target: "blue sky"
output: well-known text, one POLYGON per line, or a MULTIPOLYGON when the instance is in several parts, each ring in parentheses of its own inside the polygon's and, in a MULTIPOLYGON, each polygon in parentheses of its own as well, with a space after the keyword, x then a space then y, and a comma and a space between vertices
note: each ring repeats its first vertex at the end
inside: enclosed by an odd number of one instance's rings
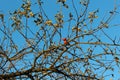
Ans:
MULTIPOLYGON (((90 12, 95 10, 98 9, 99 9, 98 18, 94 24, 96 27, 99 23, 99 21, 101 21, 104 17, 105 16, 109 16, 108 12, 112 10, 114 7, 115 0, 95 0, 91 0, 90 4, 89 9, 90 12)), ((9 23, 9 11, 13 11, 18 8, 19 8, 22 0, 0 0, 0 13, 5 14, 5 19, 6 23, 9 23)), ((50 19, 54 21, 54 17, 53 19, 54 15, 58 12, 56 11, 59 11, 59 5, 56 6, 56 0, 44 0, 47 2, 45 2, 43 7, 45 11, 49 18, 50 19)), ((116 35, 118 39, 119 35, 118 37, 120 29, 117 25, 117 27, 113 27, 108 30, 109 29, 105 29, 106 32, 109 33, 110 37, 114 38, 116 35)), ((65 9, 64 7, 63 11, 65 19, 67 19, 67 15, 69 14, 68 12, 70 11, 74 13, 71 3, 71 0, 67 0, 67 4, 71 5, 70 6, 70 9, 65 9)), ((120 22, 120 13, 119 15, 114 17, 111 23, 111 25, 114 24, 119 24, 120 22)), ((24 45, 20 43, 24 43, 21 41, 20 42, 21 37, 16 35, 14 35, 16 39, 15 39, 17 43, 22 45, 24 45)), ((115 74, 117 74, 116 75, 113 80, 117 80, 119 77, 120 79, 119 75, 120 77, 120 73, 116 73, 119 72, 117 70, 117 68, 114 73, 115 74)), ((66 32, 67 28, 67 27, 62 30, 63 34, 66 34, 66 35, 61 36, 63 37, 68 37, 66 36, 67 34, 66 32)), ((101 35, 100 35, 105 42, 109 42, 107 38, 101 35)), ((79 7, 78 9, 79 5, 77 4, 75 4, 78 10, 79 13, 79 7)), ((118 2, 115 4, 119 5, 120 1, 118 0, 116 0, 118 2)), ((33 10, 33 11, 37 11, 37 10, 36 6, 33 10)), ((111 78, 106 78, 106 80, 108 80, 111 78)), ((63 26, 68 26, 68 24, 67 24, 63 26)), ((120 8, 117 10, 120 11, 120 8)), ((34 24, 29 24, 32 25, 34 24)))

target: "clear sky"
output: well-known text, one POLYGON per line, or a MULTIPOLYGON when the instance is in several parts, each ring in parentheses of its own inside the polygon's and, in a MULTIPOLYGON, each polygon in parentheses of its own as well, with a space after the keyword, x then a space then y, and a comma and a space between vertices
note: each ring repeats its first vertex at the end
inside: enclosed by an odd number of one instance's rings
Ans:
MULTIPOLYGON (((109 16, 108 12, 112 10, 114 8, 115 0, 89 0, 91 1, 89 6, 89 10, 90 12, 95 10, 98 9, 99 9, 98 18, 96 21, 95 25, 94 23, 95 26, 99 24, 100 22, 98 21, 101 21, 104 17, 105 16, 109 17, 107 16, 109 16)), ((14 10, 19 8, 22 2, 21 1, 23 0, 0 0, 0 13, 5 14, 5 19, 6 23, 8 23, 9 26, 9 12, 14 11, 14 10)), ((54 20, 54 18, 53 18, 55 14, 56 14, 59 9, 59 5, 56 6, 56 0, 44 0, 44 2, 45 2, 43 7, 45 11, 49 18, 49 19, 54 20)), ((116 26, 118 27, 111 28, 108 30, 106 29, 105 31, 110 34, 110 37, 114 38, 115 36, 119 37, 120 29, 120 27, 116 26)), ((120 13, 119 15, 114 17, 112 22, 110 23, 113 24, 120 24, 120 13)), ((69 14, 68 11, 74 12, 72 7, 71 6, 73 5, 69 6, 72 8, 68 9, 63 9, 63 14, 64 12, 65 17, 69 14)), ((22 37, 15 35, 15 39, 17 43, 18 44, 22 46, 23 44, 20 43, 24 43, 20 40, 21 38, 22 37)), ((117 69, 117 67, 114 73, 116 75, 113 80, 118 80, 119 77, 120 79, 120 74, 117 69)), ((61 36, 63 37, 67 37, 65 36, 68 34, 66 32, 67 28, 64 28, 64 30, 62 30, 63 34, 66 34, 66 35, 61 36)), ((106 42, 109 42, 107 38, 101 35, 103 40, 106 42)), ((119 5, 120 5, 120 0, 116 0, 116 4, 119 5)), ((67 0, 67 4, 70 4, 71 2, 71 0, 67 0)), ((79 10, 79 6, 80 5, 76 4, 77 9, 79 10)), ((35 8, 32 10, 37 11, 37 8, 33 6, 35 8)), ((104 80, 109 80, 110 78, 111 77, 107 78, 104 80)), ((118 11, 120 11, 120 8, 118 8, 118 11)), ((29 24, 32 25, 34 24, 29 24)), ((36 0, 32 0, 34 1, 36 0)))

